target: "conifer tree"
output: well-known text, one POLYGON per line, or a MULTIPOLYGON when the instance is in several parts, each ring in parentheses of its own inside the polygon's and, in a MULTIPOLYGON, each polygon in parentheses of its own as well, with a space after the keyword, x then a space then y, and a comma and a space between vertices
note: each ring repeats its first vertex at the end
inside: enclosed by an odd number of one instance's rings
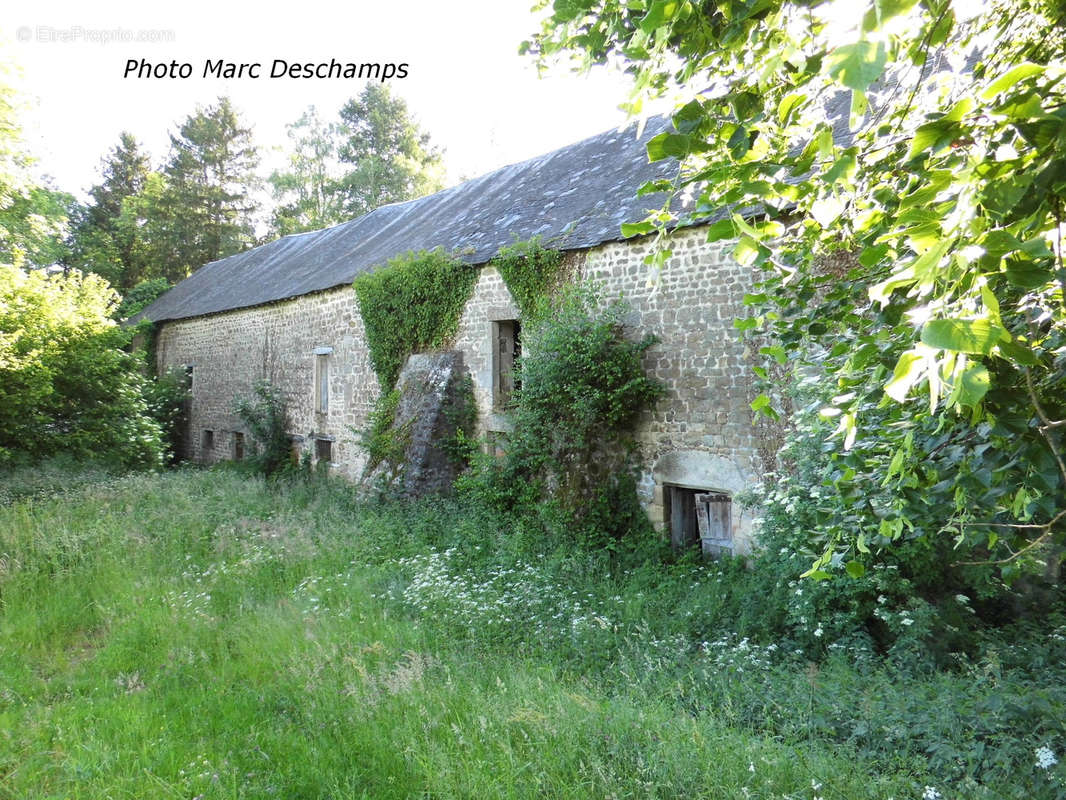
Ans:
POLYGON ((159 201, 170 222, 168 232, 174 245, 177 267, 187 274, 207 263, 237 252, 253 244, 255 239, 254 221, 258 206, 254 194, 260 183, 256 173, 259 159, 250 128, 243 124, 229 99, 222 97, 216 105, 198 109, 182 124, 177 135, 171 135, 171 155, 163 171, 167 187, 159 201))

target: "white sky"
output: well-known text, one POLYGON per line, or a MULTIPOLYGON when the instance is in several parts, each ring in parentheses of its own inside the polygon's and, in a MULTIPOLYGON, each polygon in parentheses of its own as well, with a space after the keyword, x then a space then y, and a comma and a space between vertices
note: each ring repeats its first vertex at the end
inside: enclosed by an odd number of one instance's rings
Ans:
POLYGON ((264 174, 279 157, 275 148, 287 143, 284 127, 314 103, 323 117, 332 118, 345 100, 361 92, 363 81, 338 79, 201 79, 204 59, 263 63, 265 73, 275 58, 295 62, 408 62, 409 77, 389 82, 444 153, 450 183, 551 150, 625 122, 625 115, 616 108, 626 95, 625 78, 603 72, 582 79, 561 68, 539 80, 530 57, 517 56, 518 46, 536 27, 529 0, 403 0, 328 4, 314 0, 284 3, 239 3, 191 1, 86 3, 39 0, 33 4, 8 1, 0 11, 0 61, 13 61, 22 74, 14 81, 30 105, 21 115, 30 149, 59 188, 81 196, 97 180, 100 158, 117 143, 120 130, 129 130, 147 147, 156 166, 167 155, 168 136, 198 104, 210 104, 227 94, 252 127, 264 158, 264 174), (194 76, 186 80, 122 78, 129 58, 192 63, 194 76), (93 32, 114 29, 134 35, 143 30, 173 31, 171 42, 89 42, 93 32), (77 37, 77 41, 46 41, 48 28, 77 37))

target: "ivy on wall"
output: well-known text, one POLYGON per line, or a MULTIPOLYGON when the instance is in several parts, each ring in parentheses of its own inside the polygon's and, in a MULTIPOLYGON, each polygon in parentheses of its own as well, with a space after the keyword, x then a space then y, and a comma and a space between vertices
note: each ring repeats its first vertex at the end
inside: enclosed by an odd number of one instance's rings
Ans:
POLYGON ((523 316, 529 318, 535 316, 541 303, 563 283, 566 277, 566 265, 561 251, 544 248, 536 237, 501 249, 489 264, 497 268, 515 300, 523 316))
POLYGON ((414 252, 391 259, 383 268, 356 277, 354 285, 365 327, 371 362, 385 393, 395 385, 402 366, 410 354, 444 346, 456 334, 464 306, 472 294, 478 275, 478 268, 458 261, 439 250, 414 252))

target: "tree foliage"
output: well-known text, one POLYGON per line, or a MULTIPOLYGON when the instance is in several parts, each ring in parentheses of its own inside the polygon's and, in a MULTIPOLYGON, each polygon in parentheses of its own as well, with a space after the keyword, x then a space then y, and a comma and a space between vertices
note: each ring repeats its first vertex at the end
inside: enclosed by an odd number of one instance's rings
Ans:
POLYGON ((254 194, 260 183, 256 175, 259 159, 250 128, 243 124, 228 98, 222 97, 216 105, 199 109, 182 124, 177 135, 171 135, 171 154, 163 172, 165 180, 161 193, 154 198, 153 216, 163 223, 162 237, 172 249, 176 269, 188 274, 207 263, 237 252, 251 245, 255 241, 254 219, 258 206, 254 194))
POLYGON ((430 145, 429 135, 421 130, 412 118, 403 99, 395 96, 385 84, 369 83, 358 98, 352 99, 342 107, 340 114, 342 126, 338 155, 345 171, 337 186, 345 218, 355 218, 385 204, 416 198, 439 190, 442 186, 441 153, 430 145))
POLYGON ((26 149, 17 115, 18 99, 6 81, 6 66, 0 62, 0 264, 11 264, 21 267, 46 267, 66 259, 67 253, 65 239, 73 197, 51 187, 47 180, 39 178, 34 171, 35 161, 26 149))
POLYGON ((138 360, 125 350, 130 334, 116 325, 110 316, 118 297, 100 277, 90 274, 48 275, 39 270, 27 272, 11 266, 0 266, 0 460, 9 460, 16 452, 39 456, 62 452, 87 457, 105 458, 126 466, 154 466, 162 462, 161 428, 148 414, 138 360))
POLYGON ((145 229, 140 224, 124 224, 123 212, 128 210, 131 200, 144 192, 150 170, 149 158, 132 134, 122 131, 119 142, 103 160, 101 167, 103 181, 90 189, 91 202, 81 211, 73 231, 73 251, 71 264, 103 276, 114 286, 122 290, 130 288, 144 279, 152 267, 143 241, 145 229))
POLYGON ((337 154, 340 125, 320 119, 314 106, 310 106, 297 121, 289 125, 287 130, 292 149, 288 156, 288 169, 274 171, 269 179, 276 204, 273 214, 272 227, 278 236, 328 227, 344 220, 341 198, 338 191, 339 163, 337 154))
POLYGON ((149 158, 132 135, 126 132, 101 164, 102 181, 90 190, 91 202, 78 213, 72 239, 73 253, 67 263, 102 276, 123 292, 149 280, 176 283, 206 263, 239 251, 255 242, 255 226, 258 155, 250 133, 227 98, 221 98, 216 105, 195 110, 171 137, 171 153, 160 171, 151 170, 149 158))
MULTIPOLYGON (((681 160, 679 180, 648 188, 695 190, 694 216, 727 211, 708 236, 736 240, 735 257, 762 270, 763 286, 751 298, 755 316, 742 324, 775 337, 763 354, 818 378, 822 416, 837 421, 827 483, 854 516, 821 520, 825 548, 812 573, 819 576, 874 547, 951 533, 965 560, 998 561, 1008 572, 1066 536, 1066 469, 1060 437, 1066 417, 1063 226, 1066 185, 1066 121, 1063 8, 1042 0, 997 0, 983 4, 946 0, 877 0, 856 4, 769 0, 558 0, 531 46, 543 58, 575 52, 583 65, 618 62, 635 77, 631 109, 639 112, 647 98, 669 94, 678 98, 672 128, 649 142, 649 158, 681 160)), ((662 229, 682 221, 664 208, 650 220, 662 229)), ((754 405, 771 412, 770 393, 754 405)))

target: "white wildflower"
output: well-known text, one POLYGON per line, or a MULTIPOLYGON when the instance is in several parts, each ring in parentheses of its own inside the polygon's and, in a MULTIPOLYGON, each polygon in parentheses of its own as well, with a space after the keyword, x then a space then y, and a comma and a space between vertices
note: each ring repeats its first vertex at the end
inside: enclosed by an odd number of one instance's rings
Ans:
POLYGON ((1047 745, 1043 745, 1035 750, 1035 754, 1037 759, 1036 767, 1046 770, 1055 765, 1058 761, 1054 752, 1047 745))
POLYGON ((905 617, 901 619, 901 624, 905 626, 909 626, 913 624, 914 620, 910 618, 906 617, 905 617))
POLYGON ((924 791, 922 796, 922 800, 941 800, 942 796, 940 792, 935 787, 929 786, 925 786, 924 791))
POLYGON ((820 638, 823 634, 824 632, 822 627, 818 626, 813 633, 815 637, 819 637, 820 638))

